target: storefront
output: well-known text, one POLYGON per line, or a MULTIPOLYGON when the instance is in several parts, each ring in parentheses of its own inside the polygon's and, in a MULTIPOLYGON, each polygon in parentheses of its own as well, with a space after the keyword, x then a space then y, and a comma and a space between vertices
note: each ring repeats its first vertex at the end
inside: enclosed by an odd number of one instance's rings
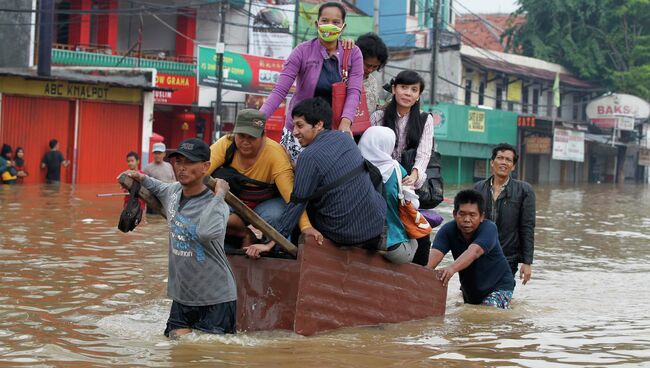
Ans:
POLYGON ((442 154, 442 171, 444 182, 448 184, 461 184, 470 183, 489 176, 489 161, 493 147, 500 143, 508 143, 516 146, 517 122, 517 114, 507 111, 482 109, 464 105, 444 104, 437 104, 432 111, 434 119, 434 134, 438 152, 442 154))
MULTIPOLYGON (((58 139, 61 153, 72 163, 66 168, 62 168, 62 182, 82 184, 93 183, 109 183, 115 181, 116 174, 124 170, 126 154, 130 151, 147 154, 147 142, 151 133, 144 111, 152 108, 152 100, 146 96, 152 93, 144 91, 149 88, 141 85, 110 83, 98 83, 96 78, 87 78, 82 75, 65 79, 60 76, 46 79, 34 76, 31 72, 17 73, 0 72, 0 142, 10 144, 12 148, 23 147, 25 154, 26 168, 29 174, 25 179, 26 184, 41 183, 45 182, 45 170, 39 169, 42 156, 49 150, 48 142, 52 139, 58 139)), ((102 79, 110 82, 110 77, 102 79)))

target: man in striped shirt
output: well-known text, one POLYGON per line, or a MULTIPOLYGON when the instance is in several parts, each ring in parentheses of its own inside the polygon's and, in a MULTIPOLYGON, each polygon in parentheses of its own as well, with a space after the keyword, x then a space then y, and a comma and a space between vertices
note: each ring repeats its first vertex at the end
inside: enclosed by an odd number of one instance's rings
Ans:
POLYGON ((315 227, 304 232, 306 236, 314 236, 320 244, 324 237, 340 245, 362 245, 366 247, 376 247, 383 230, 386 213, 386 204, 380 193, 375 190, 367 171, 359 169, 364 167, 364 160, 357 146, 348 134, 337 131, 331 131, 331 106, 318 97, 300 102, 292 111, 293 125, 293 134, 304 149, 298 158, 295 170, 295 179, 292 199, 279 222, 279 233, 289 237, 306 205, 311 224, 315 227), (338 184, 323 193, 317 194, 333 183, 338 184))

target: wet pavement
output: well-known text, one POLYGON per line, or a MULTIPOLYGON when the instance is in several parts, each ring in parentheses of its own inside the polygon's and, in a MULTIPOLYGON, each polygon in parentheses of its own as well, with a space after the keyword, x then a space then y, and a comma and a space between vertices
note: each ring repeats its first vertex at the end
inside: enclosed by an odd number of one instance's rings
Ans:
MULTIPOLYGON (((168 341, 162 334, 170 303, 165 299, 167 263, 167 228, 162 217, 150 217, 132 233, 122 234, 116 227, 122 203, 119 197, 97 198, 96 193, 119 191, 115 185, 75 186, 0 186, 2 226, 0 233, 0 366, 104 366, 108 365, 143 366, 230 366, 415 367, 420 366, 483 367, 487 366, 556 367, 578 366, 623 367, 650 366, 650 191, 648 186, 587 185, 574 187, 536 187, 538 211, 533 279, 527 286, 517 285, 511 311, 463 305, 456 275, 450 284, 446 317, 377 327, 344 329, 307 338, 286 332, 241 333, 235 336, 190 335, 180 341, 168 341)), ((451 208, 445 204, 440 209, 447 221, 451 216, 451 208)))

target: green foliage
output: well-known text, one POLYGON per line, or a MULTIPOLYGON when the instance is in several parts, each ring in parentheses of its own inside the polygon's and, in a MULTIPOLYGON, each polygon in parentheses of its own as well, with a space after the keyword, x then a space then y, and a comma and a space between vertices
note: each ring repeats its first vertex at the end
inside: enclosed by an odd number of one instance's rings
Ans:
POLYGON ((558 63, 567 67, 580 77, 620 92, 632 93, 646 99, 650 99, 648 83, 650 76, 650 0, 519 0, 520 7, 513 15, 526 15, 526 22, 509 28, 502 36, 508 39, 508 49, 530 56, 558 63))

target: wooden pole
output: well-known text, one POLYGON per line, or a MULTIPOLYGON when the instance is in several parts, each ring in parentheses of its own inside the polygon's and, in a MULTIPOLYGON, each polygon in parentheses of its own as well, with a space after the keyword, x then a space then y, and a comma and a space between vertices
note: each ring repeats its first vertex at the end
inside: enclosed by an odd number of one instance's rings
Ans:
MULTIPOLYGON (((239 198, 228 192, 225 196, 225 202, 232 207, 235 212, 245 221, 251 224, 256 228, 286 251, 295 257, 298 250, 296 246, 283 236, 274 228, 266 222, 256 213, 242 202, 239 198)), ((146 189, 142 186, 139 192, 140 197, 152 208, 159 210, 163 214, 162 206, 159 200, 146 189)), ((121 185, 127 189, 131 187, 133 180, 125 174, 122 174, 118 180, 121 185)), ((216 183, 212 177, 204 177, 204 183, 213 191, 216 183)))

